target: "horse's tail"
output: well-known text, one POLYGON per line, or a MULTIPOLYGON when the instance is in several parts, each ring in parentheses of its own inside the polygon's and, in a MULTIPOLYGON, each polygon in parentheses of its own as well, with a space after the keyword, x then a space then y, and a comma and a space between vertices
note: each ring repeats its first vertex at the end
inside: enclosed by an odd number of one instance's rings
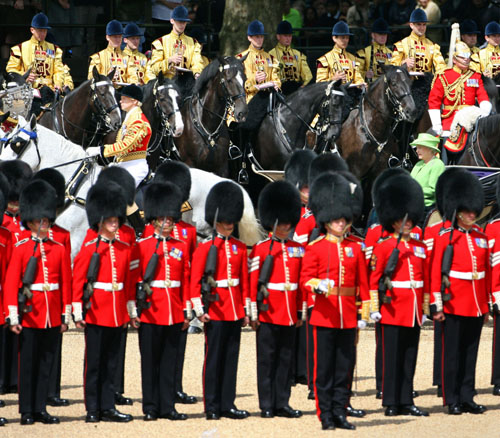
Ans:
POLYGON ((238 227, 239 234, 239 238, 248 246, 252 246, 261 240, 265 234, 263 229, 258 222, 256 217, 254 208, 252 203, 250 197, 246 191, 240 187, 243 193, 244 201, 244 208, 243 215, 238 227))

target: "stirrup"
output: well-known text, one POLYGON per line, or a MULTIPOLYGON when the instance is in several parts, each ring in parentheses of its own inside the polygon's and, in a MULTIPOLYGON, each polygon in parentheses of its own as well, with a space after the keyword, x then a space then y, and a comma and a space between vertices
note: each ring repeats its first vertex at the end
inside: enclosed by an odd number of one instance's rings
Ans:
POLYGON ((239 184, 244 185, 248 184, 249 182, 249 176, 247 171, 246 170, 246 164, 244 161, 242 164, 242 167, 238 174, 237 180, 239 184))
POLYGON ((231 160, 235 160, 240 158, 242 157, 242 153, 239 147, 232 143, 230 143, 230 146, 228 150, 229 159, 231 160))
POLYGON ((388 159, 388 160, 387 164, 389 168, 393 168, 400 167, 401 165, 401 160, 397 157, 393 155, 391 155, 388 159))

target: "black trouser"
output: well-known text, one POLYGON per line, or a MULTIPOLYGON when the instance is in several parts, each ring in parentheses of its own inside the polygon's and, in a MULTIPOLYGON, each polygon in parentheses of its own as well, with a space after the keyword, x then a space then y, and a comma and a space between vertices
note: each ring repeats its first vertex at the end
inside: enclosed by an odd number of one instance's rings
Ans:
POLYGON ((382 328, 380 322, 376 322, 375 325, 376 349, 375 352, 375 367, 376 387, 376 391, 382 391, 382 383, 383 361, 382 334, 382 328))
POLYGON ((49 378, 48 397, 55 397, 60 398, 61 388, 61 368, 62 346, 62 333, 59 332, 57 336, 55 352, 54 359, 51 366, 49 378))
POLYGON ((500 315, 497 313, 495 313, 493 319, 494 326, 493 331, 493 357, 492 372, 491 385, 500 385, 500 315))
POLYGON ((236 321, 212 321, 205 324, 205 358, 203 372, 204 397, 205 411, 217 413, 235 408, 237 370, 239 354, 241 333, 241 320, 236 321))
POLYGON ((45 412, 48 393, 49 379, 50 370, 53 362, 57 347, 57 336, 60 331, 60 326, 46 329, 37 329, 24 327, 19 336, 19 410, 20 414, 31 413, 45 412))
POLYGON ((312 310, 311 307, 308 311, 308 315, 307 320, 305 324, 302 324, 307 326, 307 337, 306 348, 307 366, 307 370, 308 386, 309 390, 314 390, 314 343, 313 326, 309 323, 312 310))
POLYGON ((115 408, 114 393, 115 389, 114 380, 118 365, 118 360, 122 327, 107 327, 90 324, 87 324, 85 330, 85 343, 86 343, 84 363, 84 389, 86 410, 90 412, 103 411, 115 408))
POLYGON ((266 410, 281 409, 288 406, 291 390, 291 370, 296 330, 295 326, 287 326, 265 323, 261 323, 257 331, 256 342, 257 340, 257 377, 259 401, 259 406, 261 410, 266 410))
POLYGON ((126 348, 127 340, 128 326, 123 328, 120 334, 120 343, 118 357, 117 367, 117 371, 114 378, 114 384, 115 392, 120 394, 124 394, 124 386, 125 364, 126 348))
POLYGON ((442 322, 434 321, 434 346, 433 369, 433 386, 442 386, 441 376, 442 377, 441 363, 442 359, 442 334, 443 326, 442 322))
POLYGON ((175 392, 183 392, 183 387, 182 383, 183 379, 183 372, 185 353, 186 349, 188 329, 182 330, 179 334, 179 338, 177 356, 175 372, 175 392))
POLYGON ((0 393, 7 393, 11 390, 15 390, 17 387, 18 363, 18 352, 19 348, 18 341, 19 337, 15 334, 7 327, 2 327, 0 330, 1 343, 0 370, 0 393))
POLYGON ((315 347, 314 352, 315 361, 314 374, 315 378, 314 381, 317 404, 317 414, 321 421, 331 417, 331 415, 345 415, 347 406, 349 402, 349 375, 354 357, 356 329, 340 329, 315 326, 313 330, 314 342, 315 347))
POLYGON ((139 344, 141 356, 141 368, 143 403, 143 413, 154 412, 160 415, 164 415, 175 409, 175 380, 176 358, 178 353, 179 339, 181 333, 182 323, 180 323, 169 326, 141 323, 139 330, 139 344))
POLYGON ((420 332, 420 326, 409 327, 381 324, 383 352, 383 382, 382 386, 383 396, 382 406, 408 406, 413 405, 413 381, 416 365, 420 332))
POLYGON ((307 324, 303 324, 301 327, 295 328, 296 332, 294 338, 295 338, 294 351, 292 383, 299 381, 299 379, 308 380, 308 370, 307 339, 308 335, 307 330, 307 324))
POLYGON ((479 343, 483 324, 483 317, 467 317, 449 314, 445 314, 446 319, 443 323, 442 348, 442 376, 443 404, 448 405, 460 403, 471 402, 474 396, 475 373, 479 343))

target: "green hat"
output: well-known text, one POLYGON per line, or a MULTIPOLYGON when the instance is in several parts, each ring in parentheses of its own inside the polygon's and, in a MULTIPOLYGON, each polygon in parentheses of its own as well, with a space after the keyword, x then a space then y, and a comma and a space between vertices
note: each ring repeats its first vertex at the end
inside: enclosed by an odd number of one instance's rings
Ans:
POLYGON ((416 147, 417 146, 423 146, 428 148, 436 152, 440 152, 439 147, 440 138, 430 134, 426 133, 419 133, 418 138, 411 143, 410 142, 410 146, 416 147))

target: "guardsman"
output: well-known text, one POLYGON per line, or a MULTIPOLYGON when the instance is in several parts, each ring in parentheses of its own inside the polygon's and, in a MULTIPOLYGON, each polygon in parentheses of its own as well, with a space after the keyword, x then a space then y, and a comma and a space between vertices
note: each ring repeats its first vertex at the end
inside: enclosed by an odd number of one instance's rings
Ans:
POLYGON ((464 42, 458 41, 455 46, 455 51, 453 55, 453 67, 445 70, 435 78, 428 100, 428 111, 433 131, 438 135, 450 138, 444 143, 445 157, 448 161, 458 159, 457 154, 464 150, 467 137, 465 129, 459 125, 450 133, 456 113, 464 108, 474 106, 476 99, 479 103, 480 110, 468 117, 474 117, 472 122, 480 116, 486 116, 490 113, 492 105, 487 94, 480 74, 469 68, 470 62, 470 49, 464 42))
POLYGON ((139 86, 140 85, 144 85, 150 80, 154 79, 155 77, 150 68, 148 59, 145 54, 142 53, 138 50, 141 38, 143 34, 139 27, 135 23, 131 22, 124 28, 123 40, 126 45, 123 51, 124 55, 128 57, 128 68, 131 69, 135 68, 139 86))
POLYGON ((335 81, 341 79, 343 83, 350 82, 355 85, 364 85, 365 83, 357 65, 355 56, 350 53, 346 50, 349 43, 350 36, 354 35, 350 31, 347 23, 340 21, 333 26, 332 33, 332 39, 334 43, 333 49, 321 57, 317 61, 317 65, 316 82, 335 81))
POLYGON ((500 72, 500 23, 493 21, 486 25, 485 30, 485 39, 487 43, 486 47, 480 50, 477 56, 479 60, 480 69, 481 73, 488 77, 493 78, 497 76, 500 72))
POLYGON ((264 36, 266 35, 263 23, 257 20, 253 20, 248 26, 247 31, 247 38, 250 44, 248 49, 236 55, 235 57, 243 61, 246 76, 245 89, 248 103, 261 89, 268 88, 273 88, 278 89, 281 85, 279 74, 278 63, 275 57, 263 50, 264 36))
POLYGON ((386 46, 388 37, 391 32, 388 24, 383 18, 379 18, 372 24, 371 35, 372 41, 370 45, 360 50, 356 53, 358 65, 358 69, 364 80, 368 83, 374 82, 377 78, 383 74, 382 65, 390 63, 393 51, 386 46))
POLYGON ((415 407, 413 399, 413 384, 421 325, 425 322, 426 315, 430 315, 429 302, 429 295, 427 291, 428 275, 426 260, 426 248, 424 242, 412 238, 410 234, 415 224, 420 222, 424 211, 424 199, 421 185, 407 174, 396 174, 379 184, 375 196, 375 209, 382 225, 391 235, 377 244, 373 251, 370 266, 371 270, 370 277, 371 318, 382 325, 383 369, 382 404, 386 407, 385 416, 409 415, 414 416, 429 416, 428 412, 415 407), (390 283, 390 288, 384 292, 379 288, 384 276, 390 283), (400 251, 397 260, 393 259, 394 251, 400 251), (386 298, 390 297, 390 302, 384 300, 384 293, 386 298))
POLYGON ((123 30, 122 24, 118 20, 113 20, 107 23, 106 30, 106 39, 109 45, 103 50, 90 56, 90 62, 88 72, 88 79, 92 79, 94 65, 99 73, 103 75, 108 75, 111 71, 115 71, 112 81, 115 87, 121 87, 126 84, 137 84, 139 81, 136 72, 135 66, 130 64, 129 58, 121 49, 123 30))
POLYGON ((184 33, 187 23, 192 21, 188 17, 188 11, 185 6, 180 5, 173 10, 170 21, 173 27, 171 33, 156 40, 152 44, 152 52, 150 66, 153 73, 156 77, 161 70, 166 78, 173 78, 176 74, 181 73, 186 70, 191 70, 196 79, 203 69, 203 64, 201 56, 201 46, 195 40, 184 33))
POLYGON ((37 13, 32 20, 30 30, 32 35, 31 39, 11 48, 10 56, 6 68, 6 72, 16 73, 23 75, 30 71, 26 81, 31 84, 33 88, 39 89, 41 94, 42 104, 45 104, 53 100, 53 91, 57 89, 62 91, 64 83, 64 68, 62 60, 62 50, 57 46, 46 41, 47 32, 50 28, 47 16, 42 13, 37 13))
POLYGON ((126 112, 126 116, 121 127, 117 133, 116 142, 112 144, 107 144, 101 147, 91 147, 86 150, 89 155, 101 155, 106 159, 113 159, 117 166, 121 167, 129 171, 134 179, 136 187, 142 182, 149 172, 149 168, 146 160, 148 144, 151 137, 152 131, 149 122, 141 109, 143 94, 142 89, 133 83, 123 88, 120 93, 121 95, 120 105, 122 110, 126 112))
POLYGON ((257 376, 259 403, 262 418, 284 417, 295 418, 302 416, 302 412, 289 407, 289 400, 291 392, 291 383, 292 364, 294 357, 295 329, 305 321, 307 312, 307 304, 299 290, 299 279, 302 259, 305 251, 302 245, 289 239, 290 232, 300 219, 301 201, 299 191, 289 181, 277 181, 266 186, 259 196, 258 208, 261 225, 268 231, 273 231, 271 237, 256 244, 250 254, 249 263, 251 309, 251 326, 257 333, 257 376))
POLYGON ((346 420, 351 381, 350 376, 355 358, 355 346, 356 330, 358 326, 356 300, 357 288, 363 303, 362 319, 365 326, 369 312, 369 301, 367 272, 362 247, 359 243, 344 239, 344 235, 353 219, 352 202, 352 186, 346 178, 339 174, 327 172, 315 179, 311 187, 309 205, 325 234, 308 245, 303 259, 300 280, 300 286, 303 294, 316 296, 309 323, 313 326, 314 346, 314 385, 318 416, 324 430, 338 428, 351 430, 356 427, 346 420))
POLYGON ((475 392, 474 384, 477 356, 484 315, 488 313, 489 290, 488 278, 489 252, 487 236, 473 227, 484 206, 484 197, 481 185, 477 177, 466 170, 451 174, 443 173, 441 177, 448 179, 443 196, 443 209, 446 218, 456 218, 451 227, 443 230, 435 240, 433 259, 430 275, 431 311, 435 320, 443 322, 442 371, 442 382, 443 404, 448 406, 448 414, 458 415, 464 412, 481 415, 487 408, 475 403, 473 399, 475 392), (452 254, 445 250, 452 247, 452 254))
POLYGON ((269 53, 278 62, 279 70, 279 76, 281 83, 281 89, 283 94, 287 95, 308 84, 312 79, 312 74, 307 61, 307 57, 297 50, 291 47, 292 39, 292 25, 287 21, 283 21, 278 24, 276 35, 278 43, 269 53))
POLYGON ((191 314, 191 302, 189 296, 189 262, 187 246, 180 240, 171 237, 172 231, 181 214, 182 194, 179 188, 171 183, 152 183, 147 189, 144 196, 144 209, 146 220, 154 225, 154 234, 138 242, 139 263, 138 276, 132 281, 137 288, 136 302, 139 319, 134 321, 134 326, 139 328, 139 344, 141 356, 141 367, 144 421, 154 421, 162 417, 172 420, 186 420, 188 415, 180 413, 175 409, 176 391, 176 357, 179 351, 181 331, 187 331, 191 314), (156 265, 151 265, 155 261, 155 254, 157 258, 156 265))
POLYGON ((89 191, 86 202, 86 209, 89 225, 97 234, 97 238, 84 243, 74 261, 73 280, 73 313, 76 327, 85 329, 84 386, 85 404, 87 412, 85 421, 91 423, 102 421, 121 422, 128 422, 133 419, 131 415, 120 413, 115 407, 115 375, 118 371, 120 340, 125 325, 137 316, 134 312, 135 291, 131 286, 131 254, 130 245, 117 239, 116 234, 126 215, 126 199, 120 186, 113 182, 95 184, 89 191))
POLYGON ((57 335, 66 331, 71 317, 71 268, 64 246, 48 237, 50 224, 54 222, 56 215, 56 192, 50 184, 44 181, 36 180, 27 185, 21 194, 19 203, 21 219, 25 228, 31 230, 31 236, 22 240, 15 244, 4 283, 4 306, 8 313, 10 329, 19 336, 19 409, 22 425, 30 425, 37 421, 46 424, 58 424, 60 419, 46 412, 50 370, 56 353, 58 342, 57 335), (25 300, 22 305, 18 298, 20 292, 25 300))
POLYGON ((478 36, 481 33, 478 29, 476 22, 470 19, 465 19, 460 25, 460 36, 462 41, 465 42, 471 51, 471 63, 470 68, 478 72, 481 72, 480 68, 479 59, 478 55, 480 50, 477 46, 477 42, 478 36))
POLYGON ((249 416, 248 411, 237 409, 235 405, 237 369, 241 334, 241 327, 248 324, 250 315, 249 284, 246 245, 232 236, 235 226, 241 219, 243 212, 243 195, 239 186, 229 180, 217 184, 211 189, 207 197, 205 207, 205 222, 216 225, 213 236, 200 243, 193 256, 191 275, 191 298, 196 315, 205 325, 205 354, 203 370, 203 381, 205 412, 207 420, 217 420, 221 417, 236 419, 243 419, 249 416))
POLYGON ((392 64, 398 66, 405 64, 410 72, 421 73, 430 72, 439 73, 447 67, 440 51, 439 45, 434 43, 425 36, 428 21, 426 13, 421 9, 415 9, 410 16, 409 24, 412 31, 409 36, 395 43, 391 61, 392 64))

